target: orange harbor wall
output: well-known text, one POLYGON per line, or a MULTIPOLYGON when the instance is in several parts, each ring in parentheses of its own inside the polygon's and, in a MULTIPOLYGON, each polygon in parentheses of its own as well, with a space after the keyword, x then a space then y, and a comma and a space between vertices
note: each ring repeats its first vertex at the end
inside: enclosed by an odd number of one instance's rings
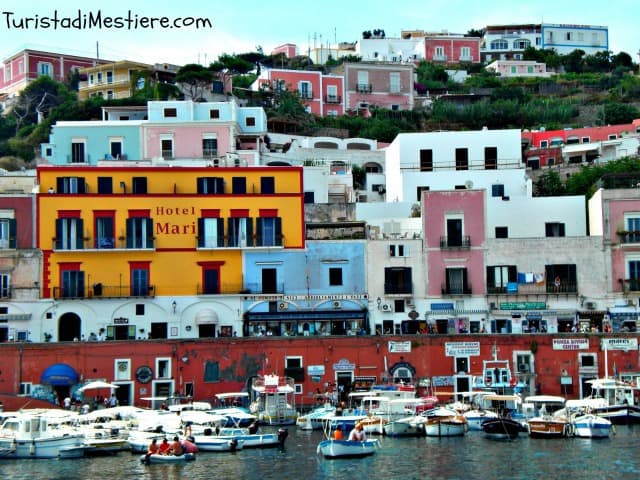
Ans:
MULTIPOLYGON (((354 376, 377 377, 378 383, 394 364, 408 364, 415 369, 414 378, 455 376, 453 358, 445 354, 445 343, 480 342, 480 355, 470 356, 469 375, 482 375, 483 360, 492 360, 495 347, 498 360, 508 360, 514 377, 518 375, 513 352, 534 351, 535 372, 528 377, 530 384, 538 387, 538 391, 527 392, 578 398, 580 391, 578 354, 583 353, 597 354, 597 369, 591 377, 604 376, 605 360, 611 377, 614 367, 620 373, 640 371, 638 349, 605 351, 601 347, 601 338, 629 338, 631 334, 506 335, 479 335, 437 335, 289 338, 275 337, 184 340, 161 340, 53 343, 8 343, 0 345, 0 394, 18 394, 21 383, 40 384, 42 372, 52 364, 64 363, 74 368, 82 381, 99 378, 110 382, 131 381, 135 405, 146 406, 140 397, 150 396, 149 382, 140 383, 134 373, 142 366, 155 367, 157 358, 171 358, 170 378, 174 381, 175 394, 183 394, 184 383, 192 382, 194 386, 193 400, 211 401, 215 394, 242 390, 251 376, 266 374, 285 375, 285 357, 300 357, 305 371, 301 394, 296 397, 297 406, 311 406, 314 402, 314 393, 325 388, 325 384, 335 385, 337 371, 351 365, 354 376), (588 339, 588 349, 574 350, 560 350, 552 348, 554 339, 588 339), (130 359, 131 378, 116 377, 115 359, 130 359), (217 362, 219 374, 217 381, 205 381, 205 367, 217 362), (309 375, 307 366, 324 366, 324 373, 309 375), (573 378, 572 389, 560 383, 561 376, 573 378), (396 353, 398 343, 405 346, 396 353)), ((443 387, 445 392, 453 387, 443 387)))

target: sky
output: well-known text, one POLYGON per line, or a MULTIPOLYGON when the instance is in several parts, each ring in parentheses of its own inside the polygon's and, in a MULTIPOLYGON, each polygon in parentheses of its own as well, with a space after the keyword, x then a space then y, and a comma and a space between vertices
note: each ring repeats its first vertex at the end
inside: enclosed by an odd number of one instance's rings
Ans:
POLYGON ((524 23, 553 23, 608 26, 610 47, 612 53, 627 52, 636 63, 640 60, 640 30, 637 26, 640 10, 639 0, 612 0, 610 8, 594 0, 538 0, 534 2, 461 0, 325 0, 319 2, 246 0, 154 0, 66 1, 20 0, 3 0, 0 4, 0 59, 26 48, 33 48, 99 58, 115 61, 126 59, 147 63, 169 63, 180 65, 191 63, 209 64, 221 54, 233 54, 255 51, 259 45, 267 55, 280 44, 295 43, 300 54, 306 54, 309 47, 359 41, 364 30, 383 29, 388 37, 398 37, 402 30, 418 29, 433 32, 465 33, 471 29, 480 29, 488 25, 524 23), (199 28, 194 25, 177 28, 156 24, 154 28, 142 28, 146 17, 166 17, 169 23, 202 19, 209 24, 199 28), (87 20, 90 16, 102 18, 102 26, 78 25, 78 20, 87 20), (123 28, 107 28, 108 17, 121 17, 123 28), (64 28, 72 20, 77 20, 73 28, 64 28), (57 17, 59 21, 55 29, 52 18, 57 17))

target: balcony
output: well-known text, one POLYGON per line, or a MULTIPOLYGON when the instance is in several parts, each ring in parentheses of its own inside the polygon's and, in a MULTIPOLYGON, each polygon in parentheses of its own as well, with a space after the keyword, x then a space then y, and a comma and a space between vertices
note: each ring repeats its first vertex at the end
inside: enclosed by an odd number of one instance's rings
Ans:
POLYGON ((640 231, 628 231, 618 231, 617 234, 619 237, 621 244, 640 244, 640 231))
POLYGON ((370 84, 360 84, 360 83, 356 85, 356 92, 359 93, 371 93, 372 91, 372 85, 370 84))
POLYGON ((448 236, 441 236, 440 239, 440 249, 447 250, 469 250, 471 245, 470 240, 470 236, 454 236, 456 237, 448 236))
POLYGON ((412 283, 407 283, 402 282, 398 283, 384 283, 384 291, 385 295, 409 296, 413 296, 413 292, 412 283))
POLYGON ((505 286, 486 286, 487 291, 487 295, 501 295, 510 296, 564 294, 577 294, 578 290, 577 286, 577 282, 573 281, 568 282, 560 280, 560 286, 556 286, 553 280, 540 285, 536 284, 519 284, 515 282, 511 282, 505 286))
POLYGON ((337 95, 325 95, 324 98, 324 102, 328 104, 337 104, 341 103, 341 96, 337 95))
POLYGON ((63 245, 62 241, 54 237, 52 240, 52 249, 58 253, 67 251, 71 252, 97 250, 105 251, 114 250, 149 250, 155 248, 155 238, 146 238, 145 246, 139 246, 141 238, 136 242, 130 242, 133 244, 128 246, 127 238, 123 236, 121 237, 100 237, 96 240, 89 237, 83 237, 81 246, 72 246, 73 242, 68 241, 63 245))
POLYGON ((639 292, 640 290, 640 279, 628 279, 630 278, 622 280, 622 278, 618 281, 622 283, 623 290, 625 293, 628 292, 639 292))
POLYGON ((433 61, 438 62, 446 62, 448 58, 447 55, 443 54, 435 54, 433 57, 433 61))
POLYGON ((299 91, 299 95, 301 99, 310 100, 314 98, 313 95, 313 91, 311 90, 306 90, 304 91, 299 91))
POLYGON ((470 285, 464 285, 461 287, 455 287, 451 286, 447 287, 446 284, 441 284, 441 295, 472 295, 472 289, 470 285))
POLYGON ((53 299, 80 300, 88 298, 151 298, 155 297, 155 287, 152 285, 146 286, 137 286, 133 287, 128 285, 121 285, 117 286, 105 285, 101 283, 94 283, 93 285, 82 289, 68 289, 57 287, 53 288, 53 299))

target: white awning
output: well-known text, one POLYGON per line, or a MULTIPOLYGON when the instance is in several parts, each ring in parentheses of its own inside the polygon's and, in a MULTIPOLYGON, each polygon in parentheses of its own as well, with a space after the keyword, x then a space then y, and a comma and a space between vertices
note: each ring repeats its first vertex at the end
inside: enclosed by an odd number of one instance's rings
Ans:
POLYGON ((571 144, 566 146, 562 148, 563 154, 568 154, 584 152, 598 150, 598 144, 571 144))
POLYGON ((205 324, 218 324, 218 317, 217 313, 213 310, 209 309, 202 309, 197 313, 195 318, 196 324, 200 325, 205 324))

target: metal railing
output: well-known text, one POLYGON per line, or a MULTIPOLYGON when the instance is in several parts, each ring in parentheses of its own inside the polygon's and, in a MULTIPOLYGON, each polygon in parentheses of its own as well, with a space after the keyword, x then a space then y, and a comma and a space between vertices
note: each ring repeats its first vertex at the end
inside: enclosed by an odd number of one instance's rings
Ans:
POLYGON ((372 91, 372 84, 357 84, 356 87, 356 92, 361 93, 371 93, 372 91))
POLYGON ((466 235, 464 236, 458 237, 444 236, 440 237, 440 249, 469 249, 471 245, 470 236, 466 235))
POLYGON ((82 288, 84 289, 55 287, 53 289, 53 299, 67 299, 71 300, 75 299, 96 298, 142 298, 155 297, 155 285, 132 286, 128 285, 104 285, 101 283, 94 283, 93 285, 82 288))

